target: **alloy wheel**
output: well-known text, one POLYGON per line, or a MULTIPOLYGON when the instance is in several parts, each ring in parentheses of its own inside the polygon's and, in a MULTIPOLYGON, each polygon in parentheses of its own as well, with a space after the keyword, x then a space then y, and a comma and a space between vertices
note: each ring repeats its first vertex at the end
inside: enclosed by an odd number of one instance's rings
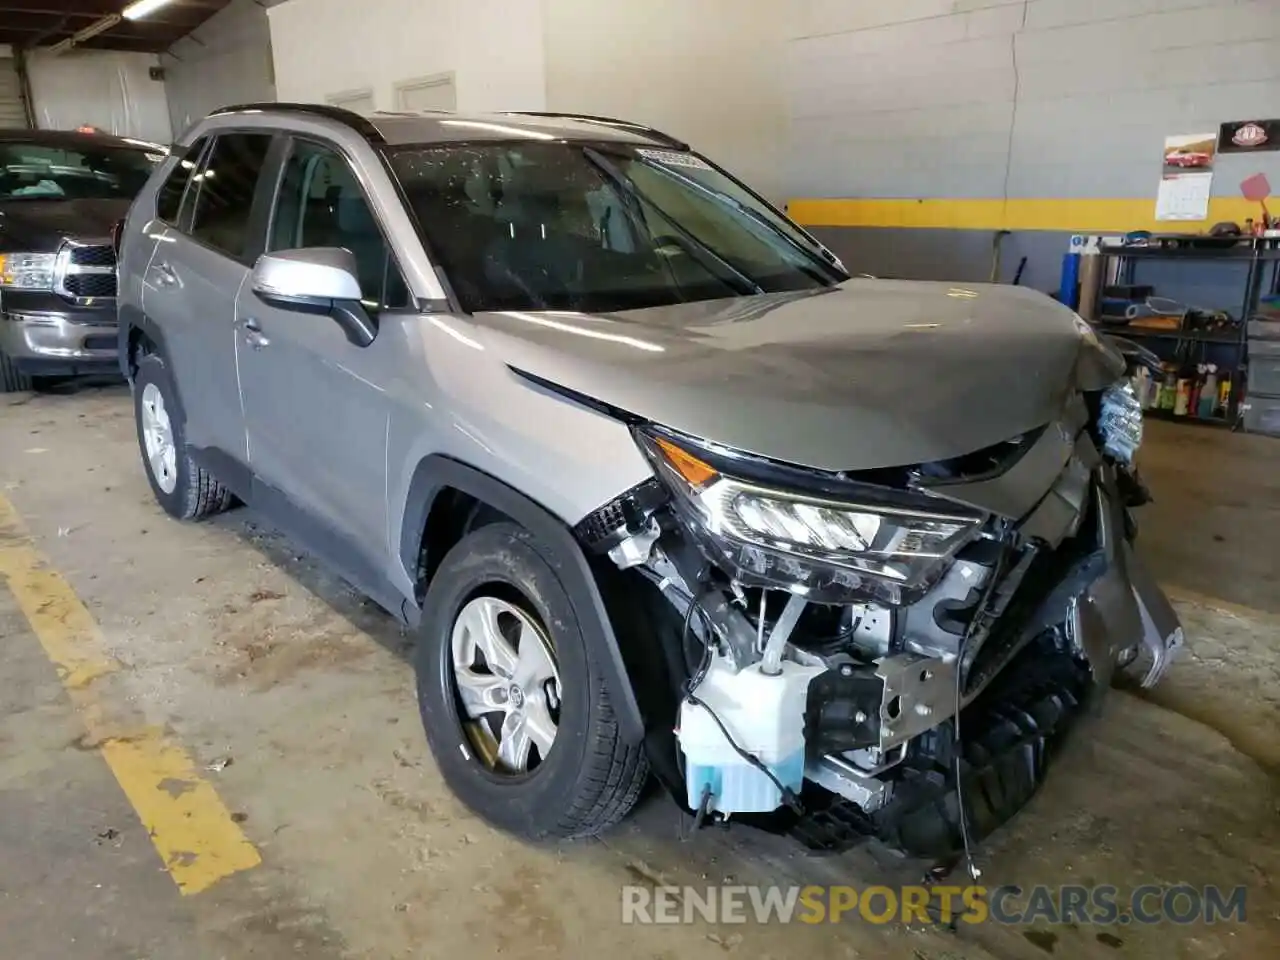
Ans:
POLYGON ((154 383, 146 383, 141 400, 142 431, 145 449, 151 473, 158 487, 166 494, 172 493, 177 485, 176 458, 171 421, 162 392, 154 383))
POLYGON ((553 646, 544 628, 528 613, 506 600, 491 596, 479 596, 464 605, 454 622, 450 645, 454 678, 467 736, 480 759, 496 774, 527 775, 544 762, 553 746, 558 729, 561 701, 561 685, 553 646))

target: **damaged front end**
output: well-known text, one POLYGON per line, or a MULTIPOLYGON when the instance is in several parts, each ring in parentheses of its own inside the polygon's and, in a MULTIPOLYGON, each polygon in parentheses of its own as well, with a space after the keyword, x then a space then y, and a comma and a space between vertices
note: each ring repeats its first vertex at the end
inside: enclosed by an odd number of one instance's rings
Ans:
POLYGON ((675 763, 654 763, 676 797, 702 820, 783 811, 781 821, 808 846, 829 851, 874 833, 913 853, 943 855, 958 848, 956 778, 974 779, 974 833, 984 835, 1017 810, 1039 783, 1045 750, 1081 705, 1123 669, 1147 687, 1159 681, 1183 637, 1176 615, 1133 551, 1131 509, 1147 498, 1131 460, 1141 440, 1141 412, 1123 381, 1103 392, 1075 394, 1055 423, 954 460, 857 473, 829 473, 775 463, 651 425, 635 429, 657 477, 584 520, 578 534, 622 569, 639 572, 656 584, 683 624, 670 672, 680 698, 662 743, 675 763))

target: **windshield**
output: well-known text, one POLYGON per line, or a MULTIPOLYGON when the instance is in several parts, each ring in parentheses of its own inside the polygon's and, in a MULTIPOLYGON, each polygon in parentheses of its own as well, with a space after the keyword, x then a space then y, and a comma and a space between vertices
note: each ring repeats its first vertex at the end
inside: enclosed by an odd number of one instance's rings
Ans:
POLYGON ((0 201, 29 198, 43 200, 132 198, 140 191, 162 155, 133 148, 92 145, 70 147, 11 141, 0 143, 0 201))
POLYGON ((804 233, 694 153, 607 144, 525 143, 402 147, 390 154, 391 166, 437 260, 446 273, 463 308, 471 312, 490 310, 563 310, 606 312, 760 293, 819 289, 839 282, 846 277, 804 233))

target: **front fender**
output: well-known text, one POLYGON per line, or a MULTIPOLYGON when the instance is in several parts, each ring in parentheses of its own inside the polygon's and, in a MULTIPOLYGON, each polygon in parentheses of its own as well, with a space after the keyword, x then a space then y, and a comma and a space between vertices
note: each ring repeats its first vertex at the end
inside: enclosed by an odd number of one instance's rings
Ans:
MULTIPOLYGON (((503 513, 530 531, 538 540, 576 610, 587 646, 608 687, 622 734, 630 743, 640 742, 644 736, 644 724, 620 646, 588 559, 566 525, 542 506, 498 479, 452 458, 434 454, 422 459, 413 473, 399 539, 399 562, 407 575, 417 569, 422 535, 436 497, 448 489, 458 490, 503 513)), ((413 622, 420 613, 415 607, 405 618, 413 622)))

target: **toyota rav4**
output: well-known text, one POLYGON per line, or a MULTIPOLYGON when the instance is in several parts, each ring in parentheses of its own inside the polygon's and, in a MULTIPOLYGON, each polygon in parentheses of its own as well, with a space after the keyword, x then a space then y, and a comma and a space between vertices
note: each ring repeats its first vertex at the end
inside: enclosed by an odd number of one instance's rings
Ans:
POLYGON ((652 773, 700 823, 745 816, 825 850, 874 834, 908 851, 949 852, 1007 819, 1043 780, 1045 758, 1083 706, 1123 668, 1149 685, 1162 675, 1182 635, 1174 613, 1135 555, 1132 509, 1147 496, 1133 465, 1142 425, 1121 354, 1065 307, 1024 288, 851 278, 834 254, 720 167, 672 137, 636 124, 580 115, 355 114, 319 106, 269 104, 220 110, 187 134, 132 206, 121 248, 120 360, 132 386, 142 460, 157 500, 175 518, 198 519, 243 500, 416 631, 416 683, 426 735, 445 780, 480 815, 525 837, 592 835, 626 816, 652 773))

